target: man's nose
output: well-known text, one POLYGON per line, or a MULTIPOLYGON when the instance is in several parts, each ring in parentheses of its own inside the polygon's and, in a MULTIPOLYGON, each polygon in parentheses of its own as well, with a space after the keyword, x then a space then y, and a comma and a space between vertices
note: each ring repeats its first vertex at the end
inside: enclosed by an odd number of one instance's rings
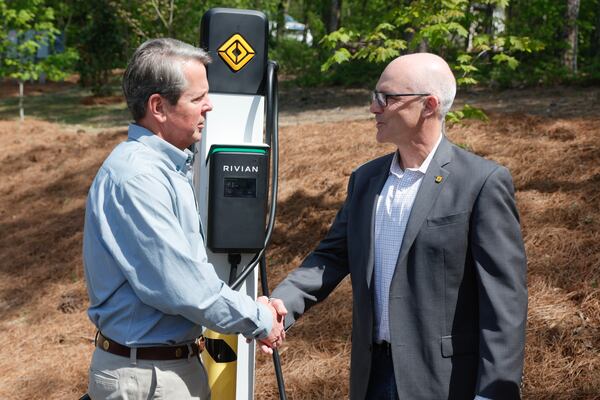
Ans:
POLYGON ((374 114, 376 114, 381 113, 383 109, 382 108, 375 99, 372 99, 370 104, 369 111, 374 114))
POLYGON ((213 105, 211 100, 210 97, 207 97, 207 101, 205 107, 205 112, 208 112, 213 110, 213 105))

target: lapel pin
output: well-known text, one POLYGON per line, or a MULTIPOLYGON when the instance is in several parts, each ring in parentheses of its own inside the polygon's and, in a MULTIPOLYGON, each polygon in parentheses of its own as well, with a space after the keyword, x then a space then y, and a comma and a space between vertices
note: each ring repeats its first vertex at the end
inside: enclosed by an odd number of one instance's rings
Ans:
POLYGON ((442 176, 436 176, 435 178, 435 182, 439 184, 440 183, 442 182, 443 178, 442 176))

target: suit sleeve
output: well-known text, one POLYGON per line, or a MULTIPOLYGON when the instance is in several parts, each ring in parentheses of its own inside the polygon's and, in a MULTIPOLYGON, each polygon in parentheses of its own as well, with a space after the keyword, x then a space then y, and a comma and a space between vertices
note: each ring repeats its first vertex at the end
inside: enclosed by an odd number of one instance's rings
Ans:
POLYGON ((348 211, 352 196, 354 177, 353 173, 349 181, 346 200, 338 212, 328 233, 312 253, 307 256, 300 266, 289 274, 276 288, 272 293, 272 297, 279 298, 284 302, 288 312, 286 319, 286 327, 290 326, 305 312, 315 304, 325 299, 345 277, 348 273, 347 231, 348 211))
POLYGON ((511 175, 505 167, 498 167, 489 175, 480 192, 474 206, 471 230, 471 247, 478 280, 479 320, 479 361, 476 394, 489 399, 520 399, 519 389, 523 370, 527 306, 526 258, 514 196, 514 190, 511 175))

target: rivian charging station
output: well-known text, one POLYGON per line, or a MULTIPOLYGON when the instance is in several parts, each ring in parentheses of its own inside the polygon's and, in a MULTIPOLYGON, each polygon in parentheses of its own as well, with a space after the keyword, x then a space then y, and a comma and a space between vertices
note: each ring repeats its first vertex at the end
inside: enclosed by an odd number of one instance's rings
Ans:
MULTIPOLYGON (((207 67, 210 95, 214 110, 207 114, 201 142, 195 147, 194 183, 200 215, 205 231, 205 239, 209 261, 213 264, 220 278, 234 288, 254 298, 257 296, 258 276, 255 266, 260 263, 262 291, 268 295, 265 252, 274 225, 277 188, 277 127, 278 123, 277 94, 277 64, 267 60, 268 20, 262 12, 249 10, 213 8, 202 17, 200 39, 201 47, 208 51, 213 60, 207 67)), ((206 349, 201 356, 207 369, 213 400, 245 400, 254 398, 255 342, 247 343, 241 335, 224 335, 208 330, 204 332, 206 349)), ((274 352, 273 358, 281 398, 285 398, 278 353, 274 352)))

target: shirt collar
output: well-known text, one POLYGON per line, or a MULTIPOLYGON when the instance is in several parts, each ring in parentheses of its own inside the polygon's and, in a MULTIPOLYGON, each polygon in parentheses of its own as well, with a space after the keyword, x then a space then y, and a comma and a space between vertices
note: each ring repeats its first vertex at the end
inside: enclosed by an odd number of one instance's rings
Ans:
MULTIPOLYGON (((443 136, 440 132, 439 138, 431 151, 421 165, 417 168, 407 168, 406 170, 417 172, 422 174, 426 174, 428 168, 438 147, 441 142, 443 136)), ((395 175, 400 178, 404 175, 405 171, 400 167, 399 162, 399 153, 400 152, 396 151, 390 167, 390 173, 395 175)))
POLYGON ((128 130, 128 139, 137 141, 147 146, 161 155, 164 160, 176 170, 186 172, 190 169, 194 159, 194 154, 189 149, 181 150, 166 141, 147 129, 137 124, 131 123, 128 130))

